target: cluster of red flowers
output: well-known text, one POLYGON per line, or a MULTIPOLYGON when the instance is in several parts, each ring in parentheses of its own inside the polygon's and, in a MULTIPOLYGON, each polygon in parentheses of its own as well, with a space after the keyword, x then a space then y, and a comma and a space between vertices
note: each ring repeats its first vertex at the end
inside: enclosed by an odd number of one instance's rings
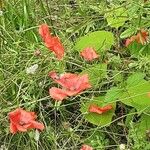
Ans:
MULTIPOLYGON (((58 59, 62 59, 64 55, 64 48, 58 37, 54 36, 52 36, 50 32, 47 24, 42 24, 39 28, 39 34, 40 34, 42 38, 45 43, 46 47, 55 53, 55 54, 58 59)), ((85 60, 90 61, 91 61, 99 57, 99 56, 94 49, 95 48, 90 47, 86 47, 88 48, 83 49, 81 53, 80 54, 85 60)))
MULTIPOLYGON (((59 88, 53 87, 49 89, 49 93, 51 97, 57 101, 61 101, 67 98, 67 97, 76 95, 89 88, 91 88, 91 85, 89 81, 88 74, 84 74, 80 75, 71 73, 66 73, 59 75, 55 71, 51 71, 48 76, 54 80, 54 81, 62 86, 62 88, 59 88)), ((35 122, 36 117, 35 112, 26 111, 21 108, 17 108, 17 109, 9 113, 10 127, 10 132, 14 134, 18 132, 25 132, 29 129, 33 129, 33 128, 41 130, 45 129, 43 124, 36 121, 35 122)), ((42 24, 39 28, 39 33, 41 36, 44 42, 46 47, 50 50, 54 52, 56 56, 59 60, 63 58, 64 56, 64 48, 59 38, 55 36, 52 36, 47 24, 42 24)), ((85 60, 90 61, 95 60, 93 59, 99 58, 99 56, 96 52, 94 48, 90 47, 86 47, 88 48, 83 49, 80 54, 85 60)), ((102 114, 112 109, 112 108, 111 104, 103 107, 99 107, 98 105, 92 104, 89 107, 88 111, 92 113, 102 114)), ((83 145, 81 149, 79 150, 93 150, 93 148, 87 145, 83 145)), ((146 35, 148 35, 144 32, 141 34, 145 35, 142 40, 143 41, 147 40, 146 39, 146 35)), ((39 50, 38 52, 38 56, 40 54, 39 50)))
POLYGON ((149 33, 146 31, 142 29, 143 30, 139 31, 140 32, 136 34, 138 35, 135 35, 127 39, 126 38, 125 46, 127 47, 128 46, 135 41, 138 43, 142 44, 143 45, 147 42, 149 33))

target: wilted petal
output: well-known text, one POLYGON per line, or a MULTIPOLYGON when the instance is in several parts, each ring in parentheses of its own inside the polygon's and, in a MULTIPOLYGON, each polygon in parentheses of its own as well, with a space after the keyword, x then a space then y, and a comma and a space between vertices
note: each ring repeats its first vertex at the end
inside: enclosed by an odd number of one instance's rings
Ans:
POLYGON ((91 61, 99 57, 99 56, 96 52, 92 47, 88 47, 86 48, 81 52, 81 56, 88 61, 91 61))
POLYGON ((102 114, 103 113, 100 108, 96 105, 90 105, 88 111, 93 113, 102 114))
POLYGON ((64 55, 64 48, 59 38, 57 37, 52 37, 50 42, 48 43, 46 42, 47 47, 54 52, 56 56, 58 59, 62 59, 64 55))
POLYGON ((78 93, 82 91, 91 87, 90 82, 89 84, 88 74, 80 75, 70 73, 66 73, 62 75, 58 76, 55 71, 51 71, 49 74, 50 77, 56 82, 62 86, 68 90, 66 91, 76 91, 76 93, 78 93))
POLYGON ((16 127, 18 131, 24 132, 28 131, 26 130, 28 129, 18 124, 16 124, 16 127))
POLYGON ((64 54, 64 48, 59 38, 55 36, 53 36, 50 34, 48 26, 45 24, 44 24, 40 26, 39 29, 39 33, 41 36, 43 40, 44 41, 47 48, 55 53, 56 57, 60 60, 63 58, 64 54))
POLYGON ((16 128, 15 124, 11 123, 10 124, 10 132, 14 134, 17 132, 17 128, 16 128))
POLYGON ((45 41, 51 37, 49 30, 49 28, 47 24, 43 24, 41 25, 40 25, 39 29, 39 33, 43 39, 43 41, 45 41))
POLYGON ((75 89, 79 91, 79 92, 89 88, 91 88, 91 84, 89 82, 88 74, 83 74, 85 75, 79 76, 78 80, 75 85, 75 87, 74 85, 75 89))
POLYGON ((137 34, 136 39, 137 42, 142 44, 143 45, 147 42, 149 33, 146 31, 144 31, 143 29, 137 34))
POLYGON ((53 87, 49 89, 49 93, 52 98, 56 100, 61 101, 67 97, 68 95, 67 96, 66 91, 55 87, 53 87))
POLYGON ((104 113, 112 109, 112 105, 107 105, 103 107, 99 107, 98 105, 94 104, 93 104, 89 106, 89 110, 87 111, 95 113, 100 114, 104 113))
POLYGON ((79 150, 93 150, 93 148, 88 145, 84 144, 83 146, 82 144, 82 148, 79 150))
POLYGON ((76 74, 69 73, 61 74, 59 77, 55 71, 51 71, 49 74, 50 77, 56 82, 62 86, 69 89, 75 85, 78 79, 78 75, 76 74))
POLYGON ((31 125, 32 123, 31 128, 40 129, 38 130, 43 130, 45 128, 43 124, 36 121, 31 121, 31 125))
POLYGON ((126 38, 125 46, 127 47, 128 46, 135 41, 138 43, 141 43, 143 45, 147 42, 149 34, 148 32, 142 29, 143 30, 139 31, 140 32, 136 34, 138 35, 135 35, 127 39, 126 38))

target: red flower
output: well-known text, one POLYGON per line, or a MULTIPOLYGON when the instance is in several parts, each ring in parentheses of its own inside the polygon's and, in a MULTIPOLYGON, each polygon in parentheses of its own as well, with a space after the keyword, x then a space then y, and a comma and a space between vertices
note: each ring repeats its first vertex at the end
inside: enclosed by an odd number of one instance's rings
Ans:
POLYGON ((40 34, 42 38, 45 43, 46 47, 55 53, 55 54, 58 59, 62 59, 64 55, 64 48, 59 38, 55 36, 52 36, 50 32, 47 24, 42 24, 39 28, 39 34, 40 34))
POLYGON ((82 148, 79 150, 93 150, 93 148, 89 146, 84 144, 83 146, 82 144, 82 148))
POLYGON ((80 54, 83 58, 84 56, 84 59, 88 60, 86 61, 91 61, 99 57, 99 56, 96 52, 92 47, 88 47, 84 49, 80 54))
POLYGON ((92 105, 90 105, 89 108, 89 112, 98 113, 96 114, 101 114, 106 112, 112 109, 113 108, 112 105, 108 105, 103 107, 99 107, 98 105, 94 104, 92 105))
POLYGON ((32 129, 34 128, 42 130, 44 129, 44 125, 43 124, 36 121, 35 122, 36 117, 35 112, 32 112, 26 111, 20 108, 17 109, 13 111, 8 114, 9 115, 10 123, 10 132, 14 134, 19 131, 24 132, 28 131, 26 130, 28 129, 32 129))
POLYGON ((49 90, 50 96, 55 99, 58 100, 62 100, 68 96, 72 96, 77 94, 81 92, 86 89, 90 88, 91 86, 89 82, 88 76, 87 74, 81 75, 74 74, 70 73, 66 73, 62 75, 58 76, 56 72, 55 71, 51 71, 49 74, 49 75, 52 79, 63 87, 63 89, 54 88, 54 87, 49 90))
POLYGON ((131 37, 126 40, 125 45, 126 47, 135 41, 138 43, 141 43, 143 45, 147 42, 149 34, 148 32, 142 29, 138 34, 137 32, 137 35, 131 37))

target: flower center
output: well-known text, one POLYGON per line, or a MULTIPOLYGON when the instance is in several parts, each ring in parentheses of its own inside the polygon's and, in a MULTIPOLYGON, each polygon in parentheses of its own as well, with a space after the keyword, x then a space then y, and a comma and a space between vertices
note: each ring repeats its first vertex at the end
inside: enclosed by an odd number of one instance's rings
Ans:
POLYGON ((21 121, 20 120, 19 125, 23 126, 24 124, 25 126, 25 122, 21 121))

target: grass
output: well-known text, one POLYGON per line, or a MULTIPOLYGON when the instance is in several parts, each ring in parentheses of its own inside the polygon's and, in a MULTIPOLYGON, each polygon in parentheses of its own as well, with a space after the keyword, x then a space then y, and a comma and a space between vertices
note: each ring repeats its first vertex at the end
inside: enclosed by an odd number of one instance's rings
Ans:
MULTIPOLYGON (((49 97, 48 90, 54 83, 49 78, 47 75, 49 71, 54 69, 60 72, 77 72, 83 68, 85 68, 89 65, 75 54, 73 50, 74 43, 78 37, 82 36, 89 32, 102 29, 117 32, 108 26, 102 14, 99 14, 97 5, 101 11, 106 12, 107 2, 101 2, 97 0, 80 1, 56 0, 49 1, 37 0, 5 0, 0 2, 3 13, 0 17, 0 83, 0 150, 66 150, 79 150, 83 143, 89 143, 97 149, 95 150, 117 150, 121 143, 125 144, 132 150, 135 146, 131 143, 136 143, 136 145, 148 145, 146 141, 132 141, 137 137, 133 129, 128 137, 128 130, 124 122, 124 117, 133 114, 124 114, 125 106, 121 103, 118 104, 117 116, 110 127, 101 127, 93 125, 85 121, 83 116, 79 110, 80 106, 80 100, 89 100, 94 94, 101 93, 105 93, 107 89, 111 86, 111 79, 119 74, 133 71, 126 66, 126 62, 118 71, 115 67, 108 70, 108 74, 113 74, 111 78, 108 77, 104 82, 105 86, 101 88, 92 90, 64 101, 61 105, 55 102, 49 97), (22 107, 34 111, 38 114, 38 120, 44 123, 46 128, 42 133, 37 130, 31 130, 30 132, 13 135, 9 133, 9 122, 7 114, 18 107, 22 107), (50 26, 54 34, 59 36, 65 47, 67 54, 63 62, 57 61, 53 54, 50 54, 43 44, 38 33, 38 26, 45 22, 50 26), (39 65, 37 72, 32 75, 26 74, 26 68, 32 66, 34 63, 39 65), (34 53, 37 49, 41 51, 41 56, 35 56, 34 53), (90 96, 86 98, 86 93, 90 94, 90 96)), ((131 58, 119 58, 119 63, 117 56, 113 55, 108 56, 109 61, 117 65, 121 66, 121 62, 131 60, 131 58)), ((146 57, 137 62, 137 68, 142 71, 144 64, 142 64, 143 60, 147 61, 149 66, 149 61, 146 57)), ((119 53, 116 46, 115 52, 119 53)), ((144 69, 148 71, 150 67, 144 69)), ((136 148, 140 150, 140 146, 136 148)))

